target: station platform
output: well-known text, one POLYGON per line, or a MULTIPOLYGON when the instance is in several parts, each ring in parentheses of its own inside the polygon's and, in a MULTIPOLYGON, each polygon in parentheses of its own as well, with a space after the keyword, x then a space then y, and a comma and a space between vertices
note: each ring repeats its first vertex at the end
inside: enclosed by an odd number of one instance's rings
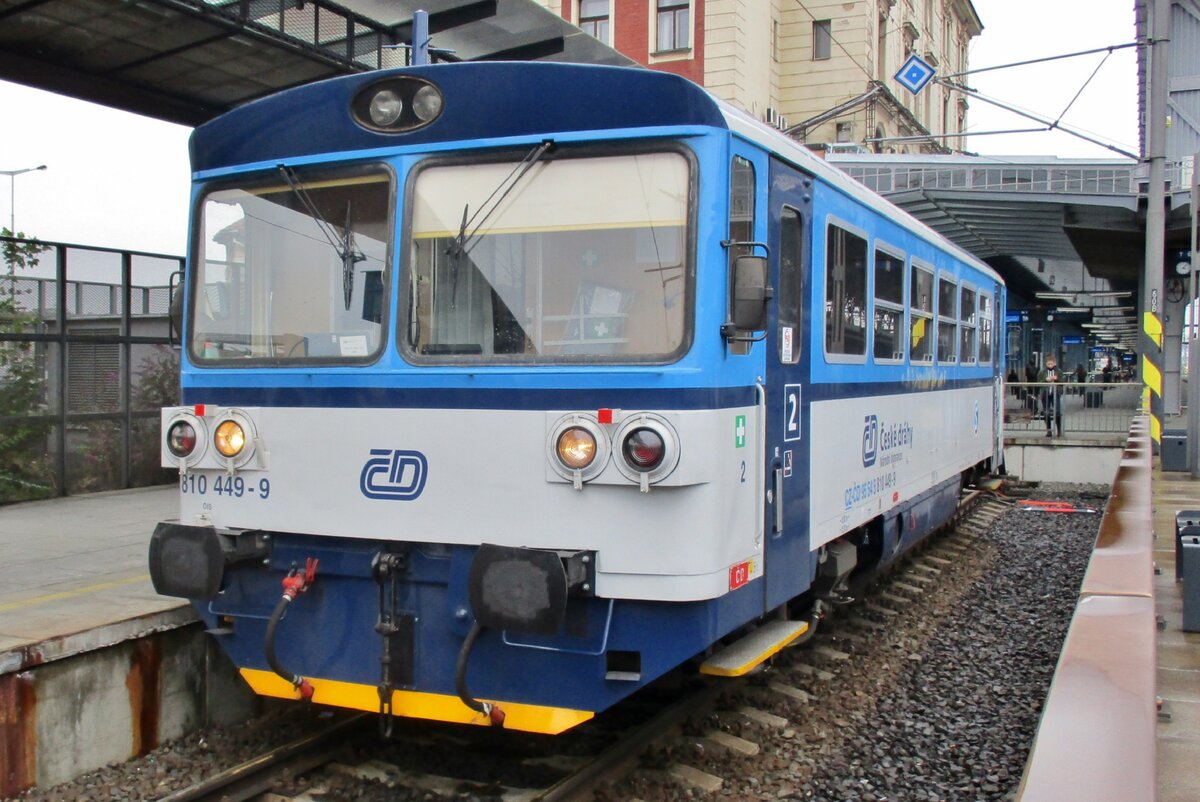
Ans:
POLYGON ((1156 614, 1165 625, 1157 632, 1157 693, 1162 702, 1157 730, 1158 802, 1194 802, 1200 798, 1200 692, 1200 633, 1182 632, 1183 601, 1182 584, 1175 581, 1175 550, 1174 545, 1175 515, 1179 510, 1200 509, 1200 480, 1193 480, 1188 473, 1161 471, 1156 465, 1151 475, 1155 565, 1154 588, 1156 614))
POLYGON ((146 567, 149 538, 158 521, 178 516, 176 486, 168 486, 92 494, 0 507, 0 628, 0 674, 9 673, 198 620, 185 601, 156 595, 146 567))

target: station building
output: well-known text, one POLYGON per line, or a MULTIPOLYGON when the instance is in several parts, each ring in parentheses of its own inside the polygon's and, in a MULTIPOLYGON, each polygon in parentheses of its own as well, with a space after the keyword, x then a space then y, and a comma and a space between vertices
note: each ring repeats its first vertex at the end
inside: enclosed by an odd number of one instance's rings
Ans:
POLYGON ((944 87, 929 87, 916 98, 892 78, 910 55, 917 54, 944 76, 966 71, 969 40, 982 32, 982 23, 970 0, 805 0, 604 0, 537 0, 547 8, 637 62, 651 68, 680 74, 746 111, 784 130, 810 146, 836 145, 835 149, 884 153, 936 153, 950 150, 936 134, 960 134, 967 126, 967 98, 944 87))

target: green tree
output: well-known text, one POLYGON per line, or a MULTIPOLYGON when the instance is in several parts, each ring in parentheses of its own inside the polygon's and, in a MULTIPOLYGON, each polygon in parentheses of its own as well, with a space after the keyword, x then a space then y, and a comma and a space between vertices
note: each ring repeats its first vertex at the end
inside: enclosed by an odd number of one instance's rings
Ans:
POLYGON ((21 308, 18 273, 36 266, 42 247, 35 239, 19 242, 25 235, 2 228, 0 236, 5 237, 0 246, 6 268, 4 279, 0 281, 0 503, 45 497, 54 494, 53 473, 47 453, 47 438, 51 425, 48 421, 35 419, 46 412, 44 381, 35 343, 11 339, 2 339, 2 335, 18 335, 36 331, 38 316, 21 308))

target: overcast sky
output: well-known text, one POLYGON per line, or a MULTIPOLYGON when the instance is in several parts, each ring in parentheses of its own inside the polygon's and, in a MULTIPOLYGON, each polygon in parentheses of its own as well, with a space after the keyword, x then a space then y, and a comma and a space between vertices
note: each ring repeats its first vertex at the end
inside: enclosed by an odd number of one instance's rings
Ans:
MULTIPOLYGON (((49 169, 16 177, 16 228, 42 239, 180 255, 185 248, 188 190, 187 128, 125 113, 0 81, 0 171, 46 164, 49 169)), ((986 28, 969 49, 972 69, 1130 42, 1134 40, 1133 0, 972 0, 986 28)), ((1132 152, 1138 152, 1136 51, 1132 48, 1113 53, 1062 121, 1132 152)), ((970 76, 967 83, 986 95, 1055 120, 1104 57, 1098 54, 1069 60, 970 76)), ((1116 154, 1059 132, 1054 133, 972 137, 966 149, 982 154, 1056 155, 1064 157, 1121 158, 1116 154)), ((1038 127, 1035 123, 973 99, 967 120, 972 131, 1038 127)), ((8 178, 0 175, 0 225, 8 226, 11 208, 8 178)))

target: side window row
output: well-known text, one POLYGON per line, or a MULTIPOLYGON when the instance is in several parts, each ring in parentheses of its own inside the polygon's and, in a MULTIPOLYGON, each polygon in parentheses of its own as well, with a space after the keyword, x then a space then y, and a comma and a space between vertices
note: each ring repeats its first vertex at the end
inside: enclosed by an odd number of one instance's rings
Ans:
POLYGON ((935 270, 910 261, 904 255, 876 246, 873 259, 874 283, 873 297, 868 297, 869 246, 866 238, 830 222, 826 230, 825 311, 825 352, 833 356, 866 357, 870 338, 872 359, 882 363, 902 363, 906 357, 913 363, 933 364, 935 353, 938 364, 991 364, 994 306, 990 294, 981 292, 947 274, 935 276, 935 270), (907 310, 905 304, 905 285, 908 289, 907 310), (904 325, 906 310, 908 315, 907 332, 904 325), (868 319, 873 323, 868 333, 868 319))

